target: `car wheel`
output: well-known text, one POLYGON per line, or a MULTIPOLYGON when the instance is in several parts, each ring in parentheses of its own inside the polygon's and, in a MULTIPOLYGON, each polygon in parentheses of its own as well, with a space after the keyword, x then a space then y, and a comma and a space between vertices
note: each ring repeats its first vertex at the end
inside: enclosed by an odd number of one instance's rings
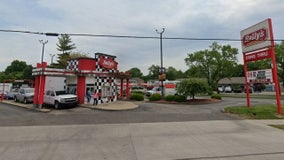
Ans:
POLYGON ((54 107, 55 109, 59 109, 59 105, 58 101, 55 101, 54 107))

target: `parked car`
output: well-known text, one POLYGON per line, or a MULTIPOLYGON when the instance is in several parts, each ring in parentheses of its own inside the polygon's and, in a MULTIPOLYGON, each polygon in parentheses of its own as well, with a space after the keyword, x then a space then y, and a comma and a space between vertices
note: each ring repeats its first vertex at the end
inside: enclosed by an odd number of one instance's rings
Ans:
POLYGON ((34 92, 34 88, 21 88, 16 94, 15 92, 14 101, 16 102, 31 103, 33 102, 34 92))
POLYGON ((161 94, 161 87, 155 87, 151 90, 148 90, 145 94, 146 96, 150 96, 155 93, 161 94))
POLYGON ((10 100, 10 99, 14 99, 15 95, 18 93, 19 89, 17 88, 14 89, 13 88, 11 92, 6 92, 5 97, 3 98, 10 100))
POLYGON ((232 91, 232 88, 230 86, 226 86, 224 89, 224 92, 229 93, 233 92, 232 91))
POLYGON ((224 92, 224 88, 222 87, 218 87, 218 91, 220 92, 224 92))
POLYGON ((75 106, 77 105, 78 101, 77 95, 70 94, 63 90, 47 90, 44 95, 44 104, 50 105, 54 106, 55 109, 59 109, 62 106, 70 107, 75 106))
POLYGON ((145 94, 147 90, 145 87, 141 86, 134 86, 132 87, 131 88, 131 92, 141 92, 141 93, 145 94))
POLYGON ((242 88, 237 88, 232 91, 235 93, 242 93, 243 89, 242 91, 242 88))

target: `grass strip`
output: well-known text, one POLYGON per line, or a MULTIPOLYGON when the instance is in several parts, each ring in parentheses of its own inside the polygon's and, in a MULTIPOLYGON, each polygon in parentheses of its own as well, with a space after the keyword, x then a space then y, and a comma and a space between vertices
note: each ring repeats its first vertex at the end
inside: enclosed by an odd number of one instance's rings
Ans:
MULTIPOLYGON (((260 106, 254 106, 248 107, 244 106, 238 107, 228 107, 224 109, 224 112, 227 113, 236 114, 242 117, 249 119, 284 119, 284 117, 278 114, 277 111, 277 107, 274 105, 264 105, 260 106)), ((282 109, 283 111, 283 106, 282 109)))
POLYGON ((279 129, 280 129, 284 130, 284 125, 268 125, 279 129))

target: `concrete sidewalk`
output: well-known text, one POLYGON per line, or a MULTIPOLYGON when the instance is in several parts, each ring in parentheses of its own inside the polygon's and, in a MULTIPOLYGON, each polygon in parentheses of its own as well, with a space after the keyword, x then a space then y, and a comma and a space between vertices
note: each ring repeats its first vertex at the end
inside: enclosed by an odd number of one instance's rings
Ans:
POLYGON ((280 160, 284 159, 284 131, 266 125, 274 122, 284 125, 284 120, 267 121, 261 120, 219 120, 217 121, 202 121, 180 122, 158 123, 141 123, 119 124, 83 125, 37 126, 9 127, 0 127, 0 159, 12 159, 16 160, 25 159, 57 160, 66 159, 78 159, 83 160, 92 159, 103 160, 101 159, 116 160, 218 160, 280 160))

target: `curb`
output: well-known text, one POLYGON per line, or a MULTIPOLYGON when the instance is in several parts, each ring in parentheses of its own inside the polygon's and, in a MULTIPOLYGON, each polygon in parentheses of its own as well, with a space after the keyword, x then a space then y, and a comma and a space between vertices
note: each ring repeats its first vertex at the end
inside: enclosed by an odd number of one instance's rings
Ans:
POLYGON ((49 109, 44 108, 38 109, 40 108, 35 108, 34 109, 33 104, 29 104, 17 103, 13 101, 11 101, 3 100, 1 103, 9 104, 15 106, 27 109, 41 112, 46 113, 52 111, 49 109))
MULTIPOLYGON (((107 104, 101 104, 97 106, 89 105, 80 105, 76 106, 79 107, 91 109, 103 110, 112 111, 119 111, 135 109, 139 107, 139 105, 132 103, 134 102, 128 102, 118 101, 116 102, 115 102, 107 104)), ((46 113, 50 112, 51 110, 52 109, 43 108, 39 109, 34 107, 33 104, 27 104, 19 103, 12 101, 2 100, 4 101, 0 102, 1 103, 4 103, 19 107, 27 109, 41 112, 46 113)))

